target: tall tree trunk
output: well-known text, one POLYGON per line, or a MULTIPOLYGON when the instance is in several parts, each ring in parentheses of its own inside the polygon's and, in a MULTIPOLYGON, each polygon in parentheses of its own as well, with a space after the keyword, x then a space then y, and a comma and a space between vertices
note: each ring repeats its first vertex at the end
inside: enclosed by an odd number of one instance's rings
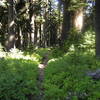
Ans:
POLYGON ((23 32, 23 49, 27 49, 28 45, 28 35, 26 31, 24 34, 23 32))
POLYGON ((38 27, 36 22, 35 21, 35 25, 34 36, 34 45, 37 45, 38 35, 38 27))
POLYGON ((61 33, 61 2, 59 0, 58 7, 58 20, 59 18, 58 22, 59 21, 58 34, 59 36, 61 33))
POLYGON ((95 11, 95 23, 96 37, 96 56, 99 57, 100 57, 100 0, 96 0, 95 11))
POLYGON ((61 40, 63 45, 64 41, 68 39, 70 29, 71 25, 69 24, 71 24, 71 20, 70 11, 68 11, 69 3, 65 2, 63 5, 63 22, 62 27, 61 40))
POLYGON ((81 32, 83 28, 83 7, 80 8, 76 10, 78 11, 74 11, 74 14, 72 18, 72 22, 73 28, 77 29, 76 30, 81 32))
POLYGON ((15 42, 15 40, 16 36, 15 38, 16 33, 15 24, 15 7, 14 0, 8 0, 8 5, 9 3, 8 8, 8 38, 6 42, 6 48, 8 52, 11 48, 14 48, 15 42))
POLYGON ((43 14, 45 21, 43 24, 43 32, 42 39, 43 47, 47 47, 47 43, 48 39, 47 33, 48 23, 47 25, 48 15, 48 4, 49 0, 44 0, 44 3, 45 1, 47 5, 44 9, 44 13, 43 11, 44 15, 43 14))
POLYGON ((39 29, 39 37, 40 35, 39 39, 40 37, 39 42, 39 46, 42 47, 42 27, 40 26, 42 26, 40 22, 39 29))
POLYGON ((30 41, 31 45, 34 45, 34 38, 35 26, 35 17, 36 19, 35 15, 36 16, 34 11, 32 10, 34 10, 33 7, 35 0, 34 1, 33 3, 33 0, 29 0, 30 4, 29 14, 30 18, 31 29, 30 36, 30 41))
POLYGON ((16 35, 17 37, 16 42, 15 46, 16 44, 16 48, 21 49, 21 35, 20 31, 21 33, 21 29, 18 24, 17 29, 16 35))
POLYGON ((57 30, 58 28, 56 24, 52 24, 50 28, 51 29, 50 32, 50 46, 55 46, 57 41, 57 30))

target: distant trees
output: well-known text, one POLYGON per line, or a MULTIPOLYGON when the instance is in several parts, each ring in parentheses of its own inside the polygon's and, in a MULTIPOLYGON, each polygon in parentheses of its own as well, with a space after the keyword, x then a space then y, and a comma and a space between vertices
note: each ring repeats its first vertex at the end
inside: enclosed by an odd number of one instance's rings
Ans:
MULTIPOLYGON (((5 46, 8 51, 15 46, 17 48, 24 50, 29 48, 42 47, 60 46, 61 47, 66 45, 64 45, 67 41, 71 41, 70 43, 74 44, 73 43, 72 41, 78 41, 78 38, 74 38, 73 37, 79 32, 81 33, 84 25, 84 31, 89 25, 89 21, 88 19, 90 18, 86 12, 84 8, 84 7, 88 6, 86 4, 86 0, 58 0, 58 4, 53 0, 15 0, 9 0, 7 1, 3 0, 6 2, 1 1, 0 8, 0 41, 4 46, 4 42, 6 42, 5 46), (87 15, 87 21, 84 22, 84 19, 86 13, 87 15), (70 34, 72 33, 71 31, 73 31, 73 33, 74 35, 70 34), (75 32, 76 32, 75 35, 74 33, 75 32), (72 40, 70 38, 72 38, 72 40)), ((95 15, 96 15, 95 20, 96 24, 96 55, 100 55, 100 49, 99 45, 100 41, 99 36, 100 38, 99 31, 99 8, 100 4, 98 0, 96 0, 95 15)), ((92 9, 91 11, 91 15, 93 13, 92 9)), ((93 21, 91 21, 92 23, 90 24, 93 24, 93 21)))

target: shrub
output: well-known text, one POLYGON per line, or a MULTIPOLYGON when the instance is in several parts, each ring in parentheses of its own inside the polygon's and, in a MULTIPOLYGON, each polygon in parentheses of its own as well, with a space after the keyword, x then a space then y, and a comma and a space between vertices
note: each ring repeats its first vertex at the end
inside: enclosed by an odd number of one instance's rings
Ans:
POLYGON ((47 100, 80 100, 96 100, 100 99, 100 95, 99 90, 100 92, 100 81, 96 81, 94 80, 86 74, 88 71, 98 69, 100 65, 100 61, 95 59, 92 55, 73 53, 60 58, 50 62, 49 63, 45 70, 45 79, 44 84, 45 92, 44 99, 47 100))
POLYGON ((38 71, 36 70, 38 70, 37 66, 37 62, 29 60, 17 59, 12 59, 8 58, 10 59, 0 59, 0 100, 28 100, 28 98, 29 96, 36 97, 38 93, 37 82, 38 71))

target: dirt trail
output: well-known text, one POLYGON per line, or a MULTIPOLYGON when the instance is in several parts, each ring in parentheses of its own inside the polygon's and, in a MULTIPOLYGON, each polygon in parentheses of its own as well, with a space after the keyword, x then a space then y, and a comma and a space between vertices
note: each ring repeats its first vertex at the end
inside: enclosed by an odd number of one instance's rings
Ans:
POLYGON ((41 65, 40 63, 38 67, 39 69, 38 83, 38 87, 40 91, 39 97, 38 98, 39 100, 43 100, 44 92, 43 83, 45 75, 44 74, 44 70, 47 64, 48 60, 48 54, 46 54, 43 58, 41 65))

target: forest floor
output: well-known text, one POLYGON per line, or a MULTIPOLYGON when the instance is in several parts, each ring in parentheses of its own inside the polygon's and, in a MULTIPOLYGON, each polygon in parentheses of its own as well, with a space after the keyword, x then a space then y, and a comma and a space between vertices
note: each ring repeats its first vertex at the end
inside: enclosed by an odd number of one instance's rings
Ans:
POLYGON ((62 55, 62 52, 55 50, 56 51, 51 51, 48 49, 41 49, 32 55, 32 53, 30 57, 27 52, 26 54, 28 55, 24 55, 17 51, 13 53, 4 54, 6 55, 0 59, 0 92, 2 95, 0 94, 0 100, 5 100, 8 98, 7 100, 11 100, 13 99, 10 98, 15 98, 13 100, 14 100, 17 98, 21 100, 23 99, 21 98, 26 98, 28 100, 70 100, 75 100, 79 98, 81 100, 99 100, 100 98, 100 71, 100 59, 96 59, 93 54, 84 53, 82 52, 80 53, 77 51, 62 55), (6 96, 5 98, 5 94, 4 90, 6 91, 7 97, 6 96), (12 93, 14 96, 12 97, 12 93), (11 92, 8 91, 12 90, 11 91, 11 92))
POLYGON ((48 58, 48 54, 44 54, 46 55, 43 57, 42 61, 39 65, 38 67, 39 69, 38 84, 38 87, 40 91, 39 95, 38 99, 39 97, 39 100, 43 100, 44 95, 44 91, 43 82, 45 77, 44 72, 44 70, 47 65, 49 59, 48 58))

